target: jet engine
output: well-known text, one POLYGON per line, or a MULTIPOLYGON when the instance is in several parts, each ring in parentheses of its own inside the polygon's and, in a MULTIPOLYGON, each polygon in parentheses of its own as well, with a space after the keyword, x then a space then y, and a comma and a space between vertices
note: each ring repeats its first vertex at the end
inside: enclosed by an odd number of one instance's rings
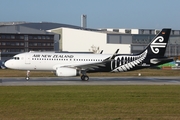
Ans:
POLYGON ((61 67, 62 68, 57 68, 56 73, 57 76, 76 76, 80 75, 80 74, 79 70, 73 68, 61 67))

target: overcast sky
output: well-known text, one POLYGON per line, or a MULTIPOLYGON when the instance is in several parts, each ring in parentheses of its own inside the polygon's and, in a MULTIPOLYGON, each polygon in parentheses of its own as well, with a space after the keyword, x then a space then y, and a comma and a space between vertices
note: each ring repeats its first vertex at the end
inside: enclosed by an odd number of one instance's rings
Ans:
POLYGON ((86 13, 87 17, 87 28, 127 28, 156 29, 160 29, 166 27, 178 30, 180 30, 180 0, 0 0, 0 22, 16 21, 37 22, 45 21, 46 22, 54 22, 79 26, 81 25, 81 15, 86 13))

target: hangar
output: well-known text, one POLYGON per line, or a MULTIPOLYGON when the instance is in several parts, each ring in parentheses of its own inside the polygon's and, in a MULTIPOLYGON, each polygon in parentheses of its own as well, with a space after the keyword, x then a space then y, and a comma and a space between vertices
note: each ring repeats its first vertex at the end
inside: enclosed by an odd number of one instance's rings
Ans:
MULTIPOLYGON (((126 42, 124 42, 129 40, 127 39, 123 39, 123 41, 119 44, 110 43, 111 41, 108 42, 107 40, 108 34, 107 32, 101 31, 97 31, 78 29, 66 28, 62 27, 64 28, 58 28, 49 30, 47 31, 52 32, 60 35, 59 46, 60 51, 64 51, 83 52, 91 52, 98 53, 102 50, 104 51, 102 52, 108 54, 112 54, 118 49, 120 49, 119 53, 123 54, 130 54, 130 44, 126 44, 126 42)), ((108 39, 109 40, 114 40, 112 39, 108 39)), ((125 34, 124 36, 126 36, 125 34)))

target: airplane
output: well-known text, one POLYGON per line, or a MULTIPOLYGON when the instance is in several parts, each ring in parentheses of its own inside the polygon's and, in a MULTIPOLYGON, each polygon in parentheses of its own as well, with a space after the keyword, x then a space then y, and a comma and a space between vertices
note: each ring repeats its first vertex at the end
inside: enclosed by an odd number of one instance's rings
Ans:
POLYGON ((63 76, 81 76, 81 80, 84 81, 89 81, 89 76, 85 73, 96 72, 123 72, 140 69, 147 68, 173 61, 173 59, 168 58, 164 56, 165 52, 168 42, 171 31, 171 29, 166 28, 168 29, 162 29, 162 31, 152 39, 152 40, 143 51, 138 54, 118 54, 119 48, 113 55, 107 54, 93 54, 71 53, 49 52, 36 52, 32 51, 18 54, 16 55, 11 59, 6 61, 5 64, 6 67, 11 69, 26 70, 27 70, 26 80, 30 80, 29 76, 30 70, 35 70, 54 71, 56 75, 60 77, 63 76))

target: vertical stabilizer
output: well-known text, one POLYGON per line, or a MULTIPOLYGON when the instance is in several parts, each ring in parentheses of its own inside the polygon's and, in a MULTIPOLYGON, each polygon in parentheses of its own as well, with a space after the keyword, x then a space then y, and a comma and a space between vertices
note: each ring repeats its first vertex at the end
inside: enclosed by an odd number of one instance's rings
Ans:
POLYGON ((171 29, 162 29, 162 31, 152 39, 151 43, 146 47, 144 51, 140 53, 140 54, 147 50, 147 56, 159 57, 163 57, 165 53, 169 38, 171 31, 171 29))

